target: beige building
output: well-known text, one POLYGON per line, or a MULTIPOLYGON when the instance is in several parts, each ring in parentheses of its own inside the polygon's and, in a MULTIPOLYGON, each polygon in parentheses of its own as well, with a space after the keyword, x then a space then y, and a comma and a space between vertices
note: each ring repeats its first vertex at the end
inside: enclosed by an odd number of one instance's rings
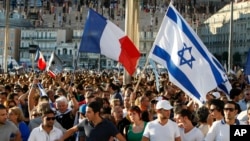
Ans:
MULTIPOLYGON (((230 9, 230 4, 229 4, 225 6, 215 14, 213 15, 209 18, 202 24, 198 27, 198 34, 211 53, 215 54, 216 57, 224 64, 228 60, 227 56, 229 48, 229 44, 230 22, 230 16, 231 18, 230 9)), ((247 2, 241 2, 232 4, 234 8, 233 13, 233 21, 232 36, 232 40, 231 55, 232 53, 233 64, 237 65, 244 65, 246 58, 247 53, 250 47, 250 33, 249 35, 250 27, 250 1, 245 1, 247 2)))

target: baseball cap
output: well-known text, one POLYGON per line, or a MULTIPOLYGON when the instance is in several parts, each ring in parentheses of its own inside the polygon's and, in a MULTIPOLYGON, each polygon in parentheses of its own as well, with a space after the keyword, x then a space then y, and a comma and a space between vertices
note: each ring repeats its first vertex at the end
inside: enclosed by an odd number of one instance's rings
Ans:
POLYGON ((156 107, 157 110, 162 109, 169 110, 173 108, 169 102, 170 101, 165 100, 161 100, 157 102, 156 107))
POLYGON ((86 112, 86 109, 87 105, 85 104, 81 105, 79 108, 79 112, 83 114, 87 113, 86 112))

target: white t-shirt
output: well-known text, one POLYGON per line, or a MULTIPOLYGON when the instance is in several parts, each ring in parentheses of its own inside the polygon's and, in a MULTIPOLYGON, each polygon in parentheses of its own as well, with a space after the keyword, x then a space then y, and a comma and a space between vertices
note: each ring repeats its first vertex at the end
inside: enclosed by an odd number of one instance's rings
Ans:
MULTIPOLYGON (((204 137, 204 141, 230 141, 230 126, 227 124, 226 124, 224 120, 221 120, 213 122, 212 126, 210 127, 208 132, 205 138, 204 137)), ((239 121, 238 120, 239 124, 240 125, 244 125, 244 123, 243 123, 239 121)))
POLYGON ((181 141, 203 141, 204 137, 204 136, 200 129, 199 129, 195 127, 193 129, 186 133, 184 132, 184 128, 180 128, 181 141))
POLYGON ((175 138, 180 137, 180 133, 178 125, 174 122, 169 119, 167 123, 165 125, 161 125, 158 120, 157 118, 156 120, 150 121, 146 126, 144 131, 143 136, 148 138, 152 141, 167 141, 165 140, 171 141, 175 141, 175 138))
POLYGON ((44 131, 41 124, 40 126, 33 129, 29 137, 28 141, 53 141, 57 140, 61 138, 63 134, 61 130, 55 127, 52 127, 54 128, 50 131, 49 135, 46 131, 44 131))

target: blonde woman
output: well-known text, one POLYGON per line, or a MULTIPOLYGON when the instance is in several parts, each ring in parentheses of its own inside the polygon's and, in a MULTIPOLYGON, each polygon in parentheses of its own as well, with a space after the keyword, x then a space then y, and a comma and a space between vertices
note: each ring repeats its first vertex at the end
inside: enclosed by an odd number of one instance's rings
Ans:
POLYGON ((18 128, 21 133, 22 141, 27 141, 30 134, 30 131, 27 125, 24 121, 24 116, 20 108, 15 106, 15 107, 10 108, 8 111, 8 116, 9 120, 15 124, 18 128))

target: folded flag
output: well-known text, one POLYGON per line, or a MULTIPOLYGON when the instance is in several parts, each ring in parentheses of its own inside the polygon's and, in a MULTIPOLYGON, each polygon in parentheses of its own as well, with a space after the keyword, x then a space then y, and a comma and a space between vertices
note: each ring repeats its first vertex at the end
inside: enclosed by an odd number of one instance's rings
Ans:
POLYGON ((42 71, 45 70, 46 66, 46 62, 41 51, 39 50, 37 50, 35 60, 37 63, 37 65, 38 69, 42 71))
POLYGON ((201 105, 206 101, 206 94, 210 91, 214 89, 219 85, 227 81, 227 77, 218 64, 211 53, 207 49, 197 35, 193 30, 178 12, 171 3, 164 17, 160 28, 152 48, 149 54, 149 58, 162 65, 167 68, 169 76, 170 81, 181 89, 187 94, 201 105))
POLYGON ((63 68, 63 63, 59 57, 53 52, 52 52, 49 62, 47 69, 47 71, 52 78, 53 78, 57 77, 55 76, 62 72, 63 68))
POLYGON ((122 30, 113 23, 104 17, 93 10, 89 9, 88 15, 83 34, 82 39, 80 45, 79 52, 99 53, 106 56, 107 57, 117 61, 121 63, 130 75, 133 75, 136 69, 137 62, 140 56, 140 53, 131 40, 125 34, 122 30))

